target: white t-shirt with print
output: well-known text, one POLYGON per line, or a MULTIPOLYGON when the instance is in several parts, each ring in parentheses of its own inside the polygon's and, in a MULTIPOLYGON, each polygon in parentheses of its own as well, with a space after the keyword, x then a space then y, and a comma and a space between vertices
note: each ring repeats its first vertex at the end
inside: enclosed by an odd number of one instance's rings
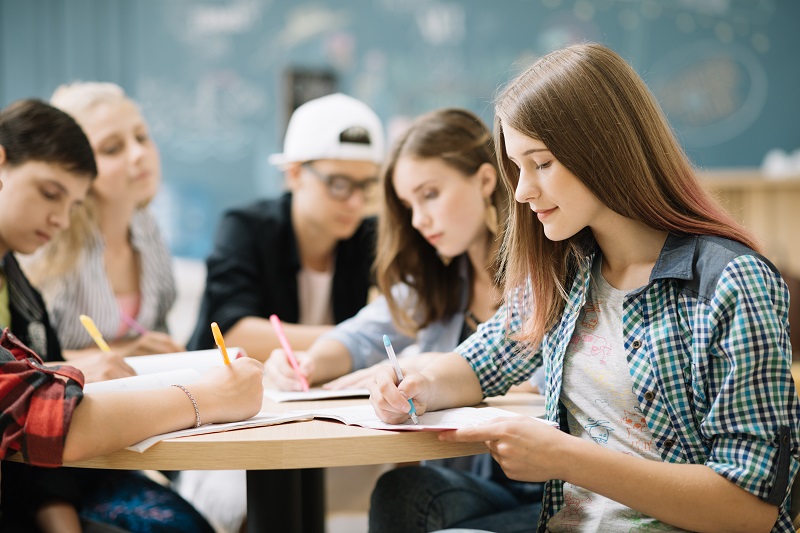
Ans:
MULTIPOLYGON (((596 443, 601 446, 646 460, 663 461, 653 444, 653 437, 639 406, 638 400, 632 392, 632 381, 624 350, 622 328, 623 300, 628 291, 616 290, 602 276, 600 259, 593 266, 592 279, 586 303, 578 318, 575 331, 565 354, 561 400, 566 408, 570 434, 596 443)), ((633 533, 661 531, 678 532, 684 530, 665 524, 612 500, 569 483, 564 483, 564 505, 548 523, 548 531, 555 532, 621 531, 633 533)))

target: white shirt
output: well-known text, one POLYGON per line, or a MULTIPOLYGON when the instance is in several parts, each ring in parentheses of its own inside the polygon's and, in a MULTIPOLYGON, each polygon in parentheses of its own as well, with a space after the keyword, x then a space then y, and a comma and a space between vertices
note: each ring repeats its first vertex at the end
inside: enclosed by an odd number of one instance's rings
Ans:
POLYGON ((318 272, 304 267, 297 273, 299 314, 299 324, 306 325, 330 325, 334 324, 333 313, 332 285, 333 281, 333 271, 318 272))

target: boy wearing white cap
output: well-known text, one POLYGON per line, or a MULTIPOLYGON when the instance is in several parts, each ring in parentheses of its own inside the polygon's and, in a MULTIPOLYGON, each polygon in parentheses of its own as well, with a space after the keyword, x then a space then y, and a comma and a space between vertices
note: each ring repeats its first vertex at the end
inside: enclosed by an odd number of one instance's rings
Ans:
POLYGON ((218 229, 214 250, 207 259, 208 275, 196 328, 188 346, 189 350, 212 348, 214 343, 209 324, 216 320, 224 334, 228 345, 243 347, 249 355, 263 361, 280 345, 268 317, 273 313, 279 316, 288 339, 294 349, 303 350, 331 326, 350 317, 366 304, 374 250, 375 220, 363 218, 370 196, 377 191, 379 166, 384 154, 384 142, 381 122, 375 113, 361 102, 343 94, 334 94, 307 102, 293 113, 286 132, 283 153, 270 156, 270 162, 283 168, 289 192, 277 199, 263 200, 226 212, 218 229))
MULTIPOLYGON (((189 350, 213 348, 214 342, 209 323, 217 321, 228 345, 244 348, 249 356, 264 361, 280 343, 268 318, 272 313, 280 316, 286 336, 294 349, 305 350, 318 336, 336 324, 356 314, 366 304, 374 255, 375 219, 363 219, 369 198, 377 190, 379 169, 384 153, 384 140, 381 122, 375 113, 362 102, 340 93, 307 102, 294 111, 286 131, 283 153, 270 156, 270 162, 282 167, 289 191, 278 199, 261 200, 225 213, 218 229, 214 249, 207 260, 207 281, 196 328, 188 345, 189 350)), ((246 513, 245 473, 241 471, 181 471, 175 488, 220 531, 238 532, 246 513)))

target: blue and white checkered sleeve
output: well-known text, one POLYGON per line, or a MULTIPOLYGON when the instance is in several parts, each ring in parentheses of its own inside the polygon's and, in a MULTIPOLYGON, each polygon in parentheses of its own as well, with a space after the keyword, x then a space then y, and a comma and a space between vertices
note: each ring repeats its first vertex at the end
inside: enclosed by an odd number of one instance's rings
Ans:
POLYGON ((728 265, 718 280, 714 297, 709 303, 708 330, 712 360, 708 378, 709 410, 701 425, 702 434, 711 442, 711 452, 706 464, 719 474, 751 493, 775 505, 780 505, 788 494, 791 481, 799 469, 798 452, 800 444, 800 405, 791 374, 791 351, 788 322, 788 289, 780 276, 755 255, 739 256, 728 265))
POLYGON ((540 353, 533 353, 524 349, 522 344, 512 338, 522 327, 521 315, 522 299, 516 294, 509 298, 507 303, 499 308, 493 317, 478 327, 477 331, 457 347, 455 351, 468 361, 479 379, 484 397, 504 395, 511 386, 527 380, 541 363, 540 353))

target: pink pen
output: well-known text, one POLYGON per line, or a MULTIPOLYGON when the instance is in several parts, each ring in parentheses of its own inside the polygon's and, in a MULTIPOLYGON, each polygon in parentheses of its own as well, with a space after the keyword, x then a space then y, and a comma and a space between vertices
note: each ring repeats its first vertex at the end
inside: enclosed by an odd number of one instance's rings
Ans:
POLYGON ((148 330, 131 317, 124 313, 121 313, 121 317, 123 322, 130 328, 134 330, 141 335, 144 335, 148 333, 148 330))
POLYGON ((272 324, 281 345, 286 355, 287 360, 288 360, 301 384, 304 391, 309 391, 309 385, 305 377, 300 370, 299 364, 284 332, 280 321, 277 315, 273 314, 268 318, 272 324))

